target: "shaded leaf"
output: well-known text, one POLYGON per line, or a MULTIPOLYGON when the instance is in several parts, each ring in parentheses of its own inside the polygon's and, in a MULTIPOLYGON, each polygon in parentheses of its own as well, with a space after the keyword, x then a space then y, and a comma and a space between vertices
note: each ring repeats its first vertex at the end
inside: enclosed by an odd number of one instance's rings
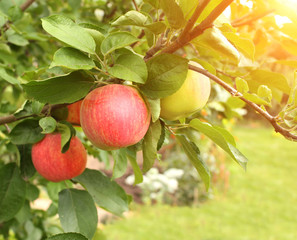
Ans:
POLYGON ((33 164, 31 156, 31 152, 32 146, 31 144, 26 144, 28 145, 19 145, 17 146, 20 154, 20 168, 22 177, 26 180, 33 176, 35 174, 36 170, 33 164))
POLYGON ((32 81, 26 84, 22 85, 28 96, 34 98, 39 101, 45 103, 57 104, 66 103, 71 103, 79 100, 83 98, 87 94, 94 83, 93 78, 79 71, 77 71, 66 75, 55 77, 40 81, 32 81))
POLYGON ((116 182, 111 180, 100 172, 96 170, 86 169, 81 175, 74 178, 74 180, 78 182, 83 185, 86 189, 92 196, 97 204, 102 208, 117 215, 122 215, 123 212, 128 210, 129 199, 125 192, 116 182))
POLYGON ((97 210, 93 199, 87 191, 75 189, 63 189, 59 194, 59 199, 58 212, 62 227, 65 232, 77 232, 82 234, 88 237, 88 239, 92 239, 97 227, 98 218, 97 214, 97 210))
POLYGON ((13 84, 13 85, 21 83, 19 81, 19 80, 14 77, 7 72, 5 68, 0 67, 0 79, 2 79, 8 82, 9 83, 13 84))
POLYGON ((142 182, 143 182, 143 177, 142 172, 138 164, 137 163, 137 152, 135 146, 131 146, 127 148, 127 156, 133 169, 134 175, 134 185, 138 184, 142 182))
POLYGON ((26 193, 26 183, 21 177, 19 169, 15 163, 10 163, 3 166, 0 170, 0 180, 1 178, 0 185, 0 222, 8 221, 14 217, 24 204, 26 193))
POLYGON ((59 234, 52 236, 51 237, 46 239, 47 240, 86 240, 88 239, 84 236, 78 233, 61 233, 63 234, 59 234))
POLYGON ((33 144, 43 139, 44 135, 41 133, 42 129, 39 125, 39 121, 36 119, 27 119, 17 124, 12 130, 9 135, 11 142, 17 145, 32 144, 33 144))
POLYGON ((210 181, 210 174, 209 170, 207 166, 201 157, 199 148, 195 145, 195 143, 188 140, 185 136, 181 135, 176 135, 176 137, 181 144, 186 154, 194 166, 197 170, 199 174, 205 185, 207 191, 209 189, 210 181))
POLYGON ((153 99, 147 98, 148 103, 149 103, 151 115, 152 115, 152 121, 155 122, 159 119, 161 110, 160 101, 160 99, 153 99))
POLYGON ((159 120, 154 123, 151 124, 145 136, 142 144, 143 154, 143 172, 147 172, 153 165, 155 161, 157 158, 157 150, 158 142, 160 138, 161 134, 161 125, 159 120))
POLYGON ((36 115, 40 114, 44 106, 45 105, 37 101, 26 100, 22 107, 14 113, 14 116, 17 118, 34 115, 36 115))
POLYGON ((114 164, 113 169, 112 180, 116 179, 114 178, 118 178, 122 176, 123 176, 126 171, 127 167, 127 161, 126 150, 125 148, 121 148, 121 149, 111 151, 113 159, 114 159, 114 164))
POLYGON ((72 137, 75 136, 76 132, 72 125, 69 123, 65 121, 60 121, 62 122, 57 123, 57 127, 58 131, 61 135, 61 152, 64 153, 68 150, 70 146, 70 142, 72 137))
POLYGON ((188 70, 188 60, 185 59, 176 55, 170 54, 162 54, 150 59, 147 63, 148 75, 148 79, 144 85, 140 86, 141 90, 148 96, 155 99, 158 98, 163 98, 172 94, 180 88, 184 82, 186 78, 188 70))

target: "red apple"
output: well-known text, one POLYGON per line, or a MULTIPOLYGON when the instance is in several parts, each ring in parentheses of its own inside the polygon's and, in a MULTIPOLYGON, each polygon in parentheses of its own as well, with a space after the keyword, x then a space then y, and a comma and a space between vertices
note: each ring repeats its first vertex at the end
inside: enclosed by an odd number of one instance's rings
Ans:
POLYGON ((32 161, 38 173, 48 180, 53 182, 57 182, 65 180, 70 179, 79 175, 85 170, 87 158, 87 153, 82 143, 77 137, 73 137, 70 142, 70 146, 68 150, 64 153, 61 152, 61 133, 54 133, 52 134, 48 134, 39 142, 34 144, 32 148, 32 161))
POLYGON ((81 126, 88 139, 96 146, 104 150, 112 150, 133 145, 140 141, 147 132, 150 122, 151 115, 146 103, 136 88, 129 86, 117 84, 110 84, 96 89, 89 93, 83 101, 80 114, 81 116, 81 126))
POLYGON ((81 105, 83 100, 79 100, 81 101, 78 101, 69 105, 67 105, 68 113, 66 120, 71 123, 76 125, 80 125, 80 111, 81 105))

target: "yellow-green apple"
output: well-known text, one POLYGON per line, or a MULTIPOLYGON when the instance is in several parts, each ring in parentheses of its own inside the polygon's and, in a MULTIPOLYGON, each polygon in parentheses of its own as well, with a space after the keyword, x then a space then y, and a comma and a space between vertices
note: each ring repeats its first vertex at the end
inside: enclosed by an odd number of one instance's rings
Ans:
MULTIPOLYGON (((196 112, 205 106, 209 98, 211 87, 210 80, 205 76, 199 73, 192 70, 188 70, 187 76, 183 84, 175 93, 171 95, 161 99, 161 112, 160 117, 167 120, 177 120, 188 116, 196 112)), ((202 66, 196 62, 190 61, 190 64, 202 68, 202 66)))
POLYGON ((68 113, 66 120, 71 123, 76 125, 80 125, 80 111, 81 105, 83 100, 79 100, 81 101, 78 101, 69 105, 67 105, 68 113))
POLYGON ((97 88, 89 93, 84 99, 81 108, 80 116, 81 126, 87 138, 96 146, 104 150, 112 150, 133 145, 140 141, 146 133, 150 124, 151 114, 144 99, 137 89, 131 86, 116 84, 111 84, 97 88))
POLYGON ((33 165, 34 165, 38 173, 48 180, 53 182, 57 182, 73 178, 81 174, 85 170, 87 159, 87 153, 83 145, 80 140, 76 137, 72 137, 69 148, 65 153, 61 152, 61 133, 51 133, 53 134, 48 134, 39 142, 34 144, 31 151, 33 165))

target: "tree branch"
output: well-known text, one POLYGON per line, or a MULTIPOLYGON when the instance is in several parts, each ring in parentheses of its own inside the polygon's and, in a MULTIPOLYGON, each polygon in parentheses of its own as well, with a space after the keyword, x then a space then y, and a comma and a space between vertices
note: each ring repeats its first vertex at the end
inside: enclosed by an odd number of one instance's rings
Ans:
POLYGON ((250 101, 243 97, 243 94, 239 92, 234 88, 232 87, 216 76, 212 74, 206 70, 202 68, 196 67, 192 65, 189 65, 189 69, 193 70, 202 74, 208 77, 215 82, 220 85, 226 90, 234 97, 238 97, 239 98, 251 107, 257 112, 270 122, 270 123, 274 128, 276 132, 278 132, 286 138, 293 141, 297 141, 297 136, 293 134, 288 130, 279 125, 276 120, 276 117, 272 116, 266 111, 256 104, 250 101))
POLYGON ((136 11, 139 11, 139 8, 135 0, 132 0, 134 6, 136 11))
MULTIPOLYGON (((189 42, 203 33, 207 28, 211 28, 213 25, 213 23, 217 18, 234 0, 227 0, 223 1, 208 15, 206 19, 205 19, 198 25, 195 28, 188 32, 183 34, 182 38, 181 35, 171 44, 162 50, 162 53, 174 53, 175 51, 189 43, 189 42)), ((193 15, 197 12, 195 10, 195 12, 193 15)))
POLYGON ((28 0, 20 6, 21 10, 24 11, 36 0, 28 0))
POLYGON ((272 10, 268 10, 260 14, 254 16, 251 14, 249 14, 244 17, 239 19, 236 19, 230 24, 234 27, 239 27, 244 25, 248 25, 255 21, 256 21, 274 12, 276 10, 274 9, 270 9, 272 10))
MULTIPOLYGON (((31 117, 35 117, 36 115, 23 116, 23 117, 16 118, 14 114, 11 114, 11 115, 0 117, 0 125, 2 125, 10 123, 21 120, 27 118, 31 117)), ((56 104, 52 105, 48 105, 44 106, 41 112, 43 114, 47 113, 50 109, 52 112, 52 110, 64 107, 68 105, 69 104, 56 104)))
POLYGON ((195 10, 193 14, 189 20, 188 21, 183 31, 180 36, 180 38, 182 38, 191 31, 196 22, 199 17, 210 1, 211 0, 203 0, 201 1, 200 1, 195 10))

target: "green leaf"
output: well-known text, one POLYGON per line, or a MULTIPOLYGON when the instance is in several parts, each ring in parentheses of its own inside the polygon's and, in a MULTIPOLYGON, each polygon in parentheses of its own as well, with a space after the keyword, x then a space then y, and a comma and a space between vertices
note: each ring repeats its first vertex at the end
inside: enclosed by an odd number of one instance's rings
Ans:
POLYGON ((186 78, 188 70, 188 60, 173 54, 161 54, 151 59, 147 62, 148 76, 146 83, 142 86, 140 86, 141 90, 150 98, 163 98, 172 94, 180 88, 184 82, 186 78))
POLYGON ((237 77, 235 81, 236 81, 236 86, 237 90, 241 93, 245 93, 249 91, 249 87, 247 81, 241 78, 237 77))
POLYGON ((96 46, 95 42, 92 36, 83 28, 74 23, 71 19, 65 16, 61 15, 53 15, 42 19, 42 28, 50 34, 61 41, 77 49, 91 54, 95 54, 95 50, 96 46))
POLYGON ((25 231, 26 231, 28 236, 30 236, 30 240, 38 240, 42 238, 43 233, 41 229, 35 226, 32 222, 33 221, 26 221, 26 223, 24 225, 25 231))
POLYGON ((224 32, 223 34, 230 42, 234 44, 235 47, 241 51, 244 55, 253 60, 254 60, 255 52, 255 46, 251 40, 247 38, 244 38, 238 35, 236 34, 238 33, 228 32, 224 32))
POLYGON ((147 98, 148 103, 149 103, 151 115, 152 115, 152 121, 155 122, 159 119, 161 110, 160 101, 160 99, 153 99, 147 98))
POLYGON ((193 119, 190 123, 190 127, 191 127, 204 134, 217 144, 219 146, 233 158, 239 165, 245 169, 246 169, 247 159, 232 143, 235 141, 231 141, 230 138, 231 135, 226 136, 226 131, 223 132, 219 130, 211 125, 207 123, 204 123, 197 119, 193 119))
POLYGON ((95 67, 95 65, 92 59, 91 59, 86 55, 80 51, 76 49, 69 47, 65 47, 56 51, 53 58, 53 62, 51 64, 50 68, 57 66, 59 66, 71 69, 77 70, 82 69, 89 70, 95 67))
POLYGON ((35 200, 39 197, 40 192, 39 188, 35 185, 31 184, 30 182, 26 182, 26 199, 30 201, 34 201, 35 200))
POLYGON ((51 237, 46 239, 47 240, 89 240, 86 237, 78 233, 61 233, 63 234, 59 234, 52 236, 51 237))
POLYGON ((29 44, 29 41, 23 37, 23 36, 16 33, 12 33, 14 34, 9 34, 7 38, 7 40, 8 42, 17 46, 23 47, 29 44))
POLYGON ((36 170, 33 164, 31 156, 31 152, 32 146, 31 144, 26 144, 28 145, 19 145, 17 146, 20 154, 20 164, 21 176, 26 180, 27 180, 33 176, 35 174, 36 170))
POLYGON ((52 117, 45 117, 41 119, 40 118, 39 123, 40 127, 43 129, 42 133, 44 134, 48 134, 54 132, 56 128, 57 124, 56 120, 52 117))
POLYGON ((116 182, 111 180, 100 172, 96 170, 87 169, 79 176, 73 179, 83 185, 86 189, 92 196, 97 204, 102 208, 117 215, 122 215, 123 212, 128 210, 129 199, 125 192, 116 182))
POLYGON ((67 103, 71 103, 77 101, 81 99, 89 92, 90 88, 94 85, 93 78, 79 71, 77 71, 66 75, 55 77, 40 81, 32 81, 26 84, 22 85, 24 89, 28 96, 34 98, 39 101, 45 103, 58 104, 67 103))
POLYGON ((12 130, 9 135, 11 142, 17 145, 32 144, 33 144, 43 139, 44 135, 41 133, 42 129, 39 125, 39 121, 36 119, 27 119, 17 124, 12 130))
POLYGON ((14 116, 17 118, 40 114, 44 106, 45 105, 37 101, 26 100, 22 107, 14 113, 14 116))
POLYGON ((111 151, 113 159, 114 159, 114 163, 113 170, 112 180, 116 179, 114 178, 118 178, 122 176, 123 176, 126 171, 127 167, 127 162, 126 149, 124 148, 122 148, 117 150, 111 151))
POLYGON ((121 79, 138 83, 145 83, 148 75, 146 63, 144 62, 143 58, 137 55, 133 54, 124 54, 120 56, 116 59, 115 63, 108 71, 111 75, 117 78, 121 79))
POLYGON ((0 79, 2 79, 6 81, 11 84, 15 85, 21 83, 16 78, 12 76, 8 73, 7 73, 6 69, 5 69, 1 67, 0 68, 0 79))
POLYGON ((160 0, 160 5, 166 16, 168 21, 171 28, 178 29, 182 28, 185 24, 186 22, 181 7, 177 4, 175 0, 160 0))
POLYGON ((61 152, 64 153, 69 149, 70 143, 72 137, 75 136, 76 131, 75 130, 71 124, 65 121, 60 121, 62 122, 57 123, 57 127, 58 131, 61 135, 61 152))
POLYGON ((152 21, 149 16, 146 15, 140 12, 133 10, 130 11, 121 16, 112 23, 112 26, 124 26, 128 25, 141 27, 149 30, 155 34, 159 34, 165 31, 166 27, 166 26, 163 22, 159 22, 151 23, 152 21))
POLYGON ((157 147, 157 151, 159 151, 163 145, 165 140, 166 135, 165 126, 164 122, 162 121, 160 121, 161 125, 161 133, 160 137, 158 141, 157 147))
POLYGON ((212 49, 219 53, 219 54, 229 58, 231 60, 237 63, 239 63, 240 57, 240 55, 238 51, 229 41, 222 33, 218 28, 214 27, 212 28, 206 29, 202 35, 196 38, 192 41, 195 45, 201 46, 212 49))
POLYGON ((63 189, 59 194, 59 199, 58 212, 62 227, 65 232, 77 232, 82 234, 88 237, 88 239, 92 239, 97 227, 98 218, 97 214, 97 210, 93 199, 87 191, 75 189, 63 189))
POLYGON ((263 105, 270 106, 271 108, 271 103, 268 101, 262 98, 256 94, 252 93, 253 94, 249 93, 245 93, 244 92, 243 97, 250 101, 259 105, 263 105))
POLYGON ((216 75, 216 68, 213 66, 207 61, 201 59, 195 58, 190 60, 197 62, 198 63, 205 69, 214 75, 216 75))
POLYGON ((160 138, 161 134, 161 125, 159 120, 154 123, 151 124, 145 136, 142 144, 143 154, 143 172, 147 172, 153 165, 155 161, 157 158, 157 150, 158 142, 160 138))
POLYGON ((176 135, 176 137, 181 144, 186 154, 194 166, 197 170, 199 174, 205 185, 207 191, 208 191, 210 183, 210 174, 209 170, 207 166, 201 157, 199 148, 195 145, 195 143, 188 140, 185 136, 181 135, 176 135))
POLYGON ((59 198, 58 194, 64 189, 73 187, 72 186, 72 182, 68 180, 67 181, 57 182, 48 182, 46 187, 47 191, 47 193, 49 197, 53 202, 58 203, 59 199, 59 198))
POLYGON ((266 85, 270 88, 275 88, 285 93, 289 94, 291 89, 285 76, 279 73, 264 70, 259 69, 257 70, 252 71, 248 77, 248 82, 251 81, 253 81, 260 85, 266 85))
POLYGON ((127 148, 127 156, 129 160, 133 170, 134 174, 134 179, 135 177, 134 184, 134 185, 138 184, 142 182, 143 182, 143 177, 142 172, 138 164, 137 163, 137 151, 135 146, 131 146, 127 148))
POLYGON ((126 32, 113 32, 115 33, 111 33, 102 41, 101 46, 101 50, 102 54, 106 55, 114 51, 114 50, 122 48, 128 46, 133 43, 138 41, 140 40, 131 34, 132 33, 126 32))
POLYGON ((25 202, 26 190, 26 183, 21 177, 19 169, 15 163, 10 163, 3 166, 0 170, 0 222, 8 221, 14 217, 21 208, 25 202))
POLYGON ((190 0, 192 1, 186 0, 177 0, 177 2, 181 8, 186 19, 187 21, 192 15, 192 14, 197 6, 199 2, 199 0, 190 0))

